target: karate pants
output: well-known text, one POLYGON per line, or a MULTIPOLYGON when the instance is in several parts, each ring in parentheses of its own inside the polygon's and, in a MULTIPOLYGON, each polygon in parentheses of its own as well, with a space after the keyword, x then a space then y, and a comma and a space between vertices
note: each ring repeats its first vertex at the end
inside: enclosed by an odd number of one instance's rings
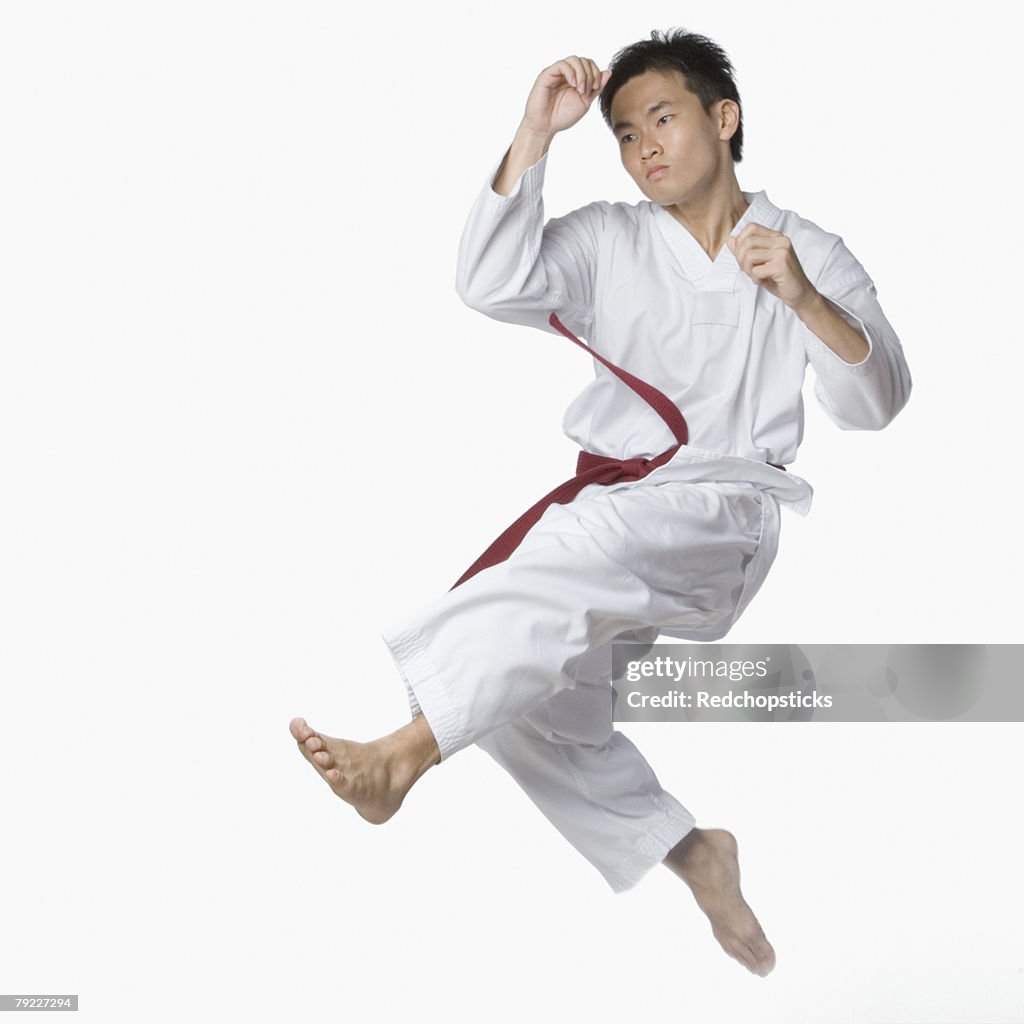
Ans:
POLYGON ((641 753, 612 725, 611 644, 617 639, 653 643, 660 633, 705 642, 723 637, 759 587, 777 552, 780 505, 772 494, 748 482, 659 480, 657 472, 640 481, 612 486, 590 485, 567 505, 551 505, 508 560, 484 570, 384 634, 408 689, 412 714, 424 713, 444 759, 475 742, 505 768, 557 829, 599 871, 616 893, 630 888, 694 827, 694 817, 662 787, 641 753))

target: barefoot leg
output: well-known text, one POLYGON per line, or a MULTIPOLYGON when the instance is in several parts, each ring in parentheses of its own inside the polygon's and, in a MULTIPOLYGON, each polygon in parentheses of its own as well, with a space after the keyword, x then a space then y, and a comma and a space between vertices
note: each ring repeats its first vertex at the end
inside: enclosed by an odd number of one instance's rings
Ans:
POLYGON ((383 823, 395 814, 415 782, 441 757, 432 732, 424 717, 420 714, 413 721, 392 733, 366 744, 332 737, 314 730, 301 718, 292 719, 290 731, 302 754, 339 797, 353 806, 362 817, 375 824, 383 823))
POLYGON ((775 954, 754 914, 741 893, 736 839, 728 832, 720 829, 708 830, 695 828, 670 851, 664 863, 689 886, 699 906, 709 919, 715 937, 726 952, 756 974, 764 977, 775 967, 775 954))

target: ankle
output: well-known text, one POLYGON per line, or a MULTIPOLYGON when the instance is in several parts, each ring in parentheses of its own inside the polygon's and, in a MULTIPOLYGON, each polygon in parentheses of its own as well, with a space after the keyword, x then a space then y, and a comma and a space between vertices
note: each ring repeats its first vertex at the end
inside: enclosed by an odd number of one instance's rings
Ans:
POLYGON ((387 740, 391 749, 389 759, 395 770, 403 777, 409 777, 410 782, 414 782, 430 768, 440 762, 440 751, 433 733, 422 712, 411 721, 390 735, 387 740))
POLYGON ((670 850, 663 862, 676 873, 684 877, 694 869, 707 855, 706 841, 701 829, 695 827, 670 850))

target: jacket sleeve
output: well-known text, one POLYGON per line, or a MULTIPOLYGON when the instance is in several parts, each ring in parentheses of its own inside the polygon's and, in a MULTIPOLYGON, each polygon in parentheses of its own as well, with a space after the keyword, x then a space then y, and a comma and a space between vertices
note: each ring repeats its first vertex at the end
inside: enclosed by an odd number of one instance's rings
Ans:
POLYGON ((875 286, 862 266, 849 251, 841 239, 837 239, 815 284, 818 291, 847 322, 862 334, 869 346, 869 354, 856 364, 846 363, 810 331, 805 329, 805 343, 808 359, 816 372, 815 395, 830 418, 842 429, 878 430, 889 424, 907 402, 912 382, 900 342, 878 303, 875 286))
POLYGON ((500 196, 491 189, 496 166, 472 208, 460 242, 455 290, 465 304, 495 319, 552 331, 547 319, 552 311, 581 334, 588 334, 593 322, 593 300, 601 203, 544 223, 542 188, 547 156, 525 171, 508 196, 500 196))

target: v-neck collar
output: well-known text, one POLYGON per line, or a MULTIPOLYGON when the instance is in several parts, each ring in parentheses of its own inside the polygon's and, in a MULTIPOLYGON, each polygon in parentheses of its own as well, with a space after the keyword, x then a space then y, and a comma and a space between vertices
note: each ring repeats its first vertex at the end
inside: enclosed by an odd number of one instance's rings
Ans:
MULTIPOLYGON (((655 218, 663 238, 680 265, 685 275, 696 287, 715 290, 731 290, 739 269, 731 250, 724 244, 713 261, 686 227, 664 207, 655 205, 655 218)), ((742 193, 749 206, 732 231, 731 236, 739 234, 748 223, 757 223, 774 230, 782 214, 781 210, 773 205, 763 190, 755 193, 742 193)))

